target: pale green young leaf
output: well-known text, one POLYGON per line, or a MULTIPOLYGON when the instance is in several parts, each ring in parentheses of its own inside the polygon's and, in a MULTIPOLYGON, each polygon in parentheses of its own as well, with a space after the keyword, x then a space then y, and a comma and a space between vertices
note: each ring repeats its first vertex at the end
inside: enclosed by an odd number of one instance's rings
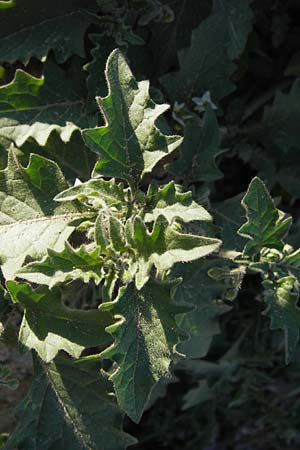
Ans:
POLYGON ((109 255, 112 248, 118 252, 123 252, 126 248, 125 232, 124 225, 115 217, 104 212, 100 213, 96 219, 95 226, 95 241, 97 245, 101 247, 101 252, 109 255))
POLYGON ((258 253, 262 247, 274 248, 280 250, 284 245, 282 240, 287 233, 292 221, 291 217, 285 218, 284 214, 275 207, 272 199, 264 183, 257 177, 251 181, 246 194, 242 200, 242 204, 246 211, 247 221, 238 231, 240 235, 251 240, 246 245, 243 253, 247 256, 252 256, 258 253))
POLYGON ((35 362, 35 373, 27 395, 17 410, 18 423, 15 432, 4 446, 4 450, 13 450, 17 448, 21 450, 109 450, 124 450, 130 445, 134 444, 136 440, 122 430, 123 414, 115 402, 112 393, 112 387, 105 374, 97 362, 76 362, 60 357, 50 364, 46 365, 35 362))
POLYGON ((26 256, 36 259, 42 258, 46 253, 48 248, 58 251, 62 250, 65 242, 74 229, 67 224, 72 220, 89 214, 85 207, 76 202, 60 204, 53 200, 56 194, 67 188, 67 184, 57 164, 37 155, 31 155, 28 167, 24 168, 20 163, 12 150, 9 155, 8 167, 0 172, 0 257, 2 270, 6 279, 12 279, 17 271, 22 265, 26 256))
POLYGON ((227 55, 226 48, 227 30, 224 26, 224 19, 221 14, 213 14, 203 21, 200 24, 192 33, 191 46, 178 52, 180 68, 178 72, 168 73, 161 78, 161 82, 172 102, 179 101, 185 102, 195 96, 202 95, 204 92, 209 91, 213 101, 217 101, 229 94, 235 89, 234 84, 230 81, 230 77, 236 68, 227 55))
POLYGON ((97 101, 106 121, 106 125, 102 127, 83 130, 83 137, 89 148, 101 157, 95 166, 94 175, 112 176, 126 180, 132 185, 136 185, 144 174, 152 171, 153 167, 164 157, 178 147, 182 139, 178 136, 165 136, 155 125, 155 121, 169 106, 162 104, 155 104, 149 97, 149 81, 137 82, 134 77, 124 57, 119 50, 114 50, 108 58, 106 69, 106 76, 109 89, 108 97, 98 97, 97 101))
POLYGON ((189 262, 203 257, 215 251, 219 248, 221 243, 218 239, 188 234, 184 234, 177 231, 175 226, 170 226, 167 221, 163 216, 159 216, 155 222, 150 233, 140 217, 135 218, 132 229, 127 235, 128 244, 133 248, 136 254, 136 258, 133 262, 137 264, 136 271, 136 285, 139 290, 146 283, 150 276, 151 267, 155 266, 158 272, 161 273, 169 269, 177 262, 189 262))
POLYGON ((55 198, 55 200, 60 202, 77 200, 84 202, 94 203, 98 207, 105 206, 112 208, 123 209, 126 204, 126 191, 121 183, 116 183, 114 179, 107 180, 101 179, 90 179, 89 181, 74 186, 58 194, 55 198))
POLYGON ((48 285, 50 289, 57 284, 79 279, 86 283, 93 279, 97 285, 101 282, 104 276, 103 270, 103 259, 100 257, 98 248, 90 249, 83 245, 75 250, 67 241, 64 248, 60 253, 48 248, 47 254, 41 261, 29 263, 21 268, 17 273, 17 277, 28 280, 33 283, 39 284, 48 285))
POLYGON ((298 249, 294 251, 286 256, 285 257, 283 262, 285 267, 286 266, 289 269, 296 270, 300 269, 300 249, 298 249))
POLYGON ((177 327, 175 316, 187 310, 186 306, 177 306, 173 301, 173 293, 175 283, 161 284, 151 279, 141 290, 137 290, 133 282, 122 288, 116 301, 102 304, 101 309, 109 312, 120 320, 106 330, 111 333, 115 340, 114 344, 102 353, 102 358, 111 358, 117 363, 118 367, 111 377, 114 384, 118 402, 121 407, 132 420, 138 423, 140 419, 154 384, 162 377, 167 376, 169 372, 169 366, 174 356, 175 346, 184 335, 177 327))
MULTIPOLYGON (((84 34, 89 25, 97 19, 92 13, 97 10, 96 5, 87 0, 65 0, 54 5, 46 2, 41 3, 39 0, 24 0, 17 1, 15 7, 5 11, 1 22, 0 39, 0 48, 1 60, 12 63, 18 60, 27 65, 30 58, 34 57, 42 61, 45 60, 50 50, 52 49, 58 62, 61 63, 65 61, 74 54, 81 56, 85 56, 84 41, 84 34)), ((1 1, 2 9, 5 2, 1 1)))
POLYGON ((13 281, 7 281, 7 287, 14 302, 23 306, 24 310, 24 315, 22 324, 20 329, 19 340, 24 349, 34 349, 45 362, 51 362, 60 350, 64 350, 74 357, 78 358, 84 349, 88 347, 94 347, 98 345, 109 344, 111 340, 109 335, 105 332, 105 328, 112 322, 111 316, 107 313, 97 310, 91 310, 87 311, 71 309, 67 307, 62 303, 60 290, 56 288, 50 290, 44 286, 34 290, 26 283, 20 283, 13 281))
POLYGON ((203 207, 192 200, 192 192, 186 192, 182 193, 177 185, 172 180, 171 182, 161 188, 160 188, 154 183, 149 186, 146 198, 146 207, 145 209, 146 213, 144 218, 145 222, 153 222, 161 215, 165 217, 169 223, 173 222, 176 218, 185 221, 183 222, 198 221, 211 221, 212 218, 208 212, 203 207))
POLYGON ((215 113, 211 107, 207 106, 204 116, 203 126, 200 126, 199 120, 192 120, 188 121, 185 127, 185 131, 184 140, 180 150, 180 155, 179 159, 169 166, 170 172, 179 177, 191 183, 202 181, 211 181, 219 179, 223 177, 223 173, 218 168, 216 162, 216 158, 225 151, 220 149, 220 140, 218 122, 215 113))
POLYGON ((300 323, 300 309, 297 305, 299 298, 299 284, 293 276, 287 276, 273 282, 273 281, 268 280, 263 283, 265 288, 264 301, 268 306, 264 312, 271 320, 271 329, 283 329, 285 336, 285 347, 286 363, 288 364, 291 360, 296 348, 299 339, 300 323))

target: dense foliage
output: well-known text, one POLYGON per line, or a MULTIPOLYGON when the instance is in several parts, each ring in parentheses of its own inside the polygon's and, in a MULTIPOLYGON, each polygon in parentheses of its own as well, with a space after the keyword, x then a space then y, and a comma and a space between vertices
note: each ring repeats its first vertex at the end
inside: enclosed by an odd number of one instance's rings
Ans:
MULTIPOLYGON (((0 343, 9 347, 18 346, 20 353, 32 352, 33 377, 26 396, 16 410, 17 423, 13 432, 0 435, 0 447, 4 450, 124 450, 130 446, 137 449, 267 449, 294 448, 300 444, 299 408, 300 254, 300 156, 300 84, 299 5, 298 1, 214 0, 67 0, 60 2, 29 0, 0 0, 0 261, 1 265, 0 308, 0 343)), ((0 365, 0 384, 7 389, 17 389, 19 375, 0 365)))

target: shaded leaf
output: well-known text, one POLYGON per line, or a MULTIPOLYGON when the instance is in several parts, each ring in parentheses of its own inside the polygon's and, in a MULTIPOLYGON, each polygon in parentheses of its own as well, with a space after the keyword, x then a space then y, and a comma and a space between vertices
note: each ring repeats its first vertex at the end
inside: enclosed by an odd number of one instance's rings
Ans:
POLYGON ((18 283, 14 281, 7 281, 7 287, 15 303, 20 303, 25 309, 23 321, 20 329, 19 340, 24 349, 34 349, 45 362, 51 362, 60 350, 64 350, 77 359, 85 348, 110 343, 110 336, 105 332, 105 328, 111 323, 111 315, 98 310, 93 310, 87 311, 71 309, 62 304, 60 291, 57 289, 48 290, 45 286, 34 290, 26 283, 18 283))
POLYGON ((66 0, 62 2, 49 3, 46 1, 41 2, 37 0, 23 0, 17 2, 16 7, 5 12, 5 20, 2 21, 0 35, 0 48, 1 60, 12 63, 18 60, 26 64, 30 58, 35 57, 41 61, 47 58, 49 50, 53 49, 56 59, 60 64, 74 54, 81 56, 85 56, 83 36, 90 23, 95 21, 95 17, 91 12, 96 11, 94 2, 87 0, 66 0))
POLYGON ((225 296, 226 291, 229 287, 222 281, 217 281, 211 278, 208 274, 208 269, 219 266, 223 263, 217 259, 200 262, 195 262, 186 267, 180 268, 180 272, 183 277, 183 281, 179 286, 177 290, 175 299, 179 302, 185 301, 195 306, 195 310, 178 317, 177 321, 180 325, 189 335, 189 339, 179 344, 178 350, 190 358, 201 358, 206 356, 214 336, 220 333, 219 320, 219 316, 229 311, 232 308, 221 301, 225 296))
POLYGON ((280 329, 284 330, 285 336, 285 343, 286 363, 288 364, 291 360, 296 348, 299 337, 300 325, 300 309, 297 305, 299 294, 295 285, 295 278, 292 276, 287 276, 273 282, 268 280, 263 283, 265 288, 264 301, 267 305, 267 307, 264 313, 271 318, 271 329, 280 329))
POLYGON ((217 101, 229 94, 234 90, 234 86, 229 80, 234 71, 235 67, 230 60, 226 53, 226 48, 224 44, 227 38, 227 31, 224 25, 224 19, 221 14, 213 14, 203 21, 192 33, 191 46, 178 52, 180 68, 178 72, 166 74, 161 78, 161 82, 167 93, 169 98, 172 102, 176 101, 187 101, 193 96, 197 96, 201 95, 209 90, 213 101, 217 101))
POLYGON ((220 147, 220 140, 218 122, 215 114, 212 108, 208 106, 205 112, 203 126, 200 126, 199 121, 195 120, 188 121, 185 127, 184 141, 180 149, 180 155, 179 159, 169 166, 169 171, 173 174, 191 183, 202 181, 211 181, 219 179, 223 177, 223 173, 218 168, 215 160, 217 156, 224 152, 220 147))
POLYGON ((224 44, 227 50, 228 55, 231 60, 237 59, 243 51, 247 41, 248 36, 252 29, 253 13, 249 5, 251 1, 247 0, 214 0, 214 6, 213 11, 221 16, 223 20, 223 27, 226 31, 226 35, 224 44))
POLYGON ((123 415, 113 399, 111 385, 97 362, 74 362, 59 357, 57 360, 48 365, 42 365, 36 362, 35 374, 30 388, 25 398, 17 409, 18 423, 15 433, 10 437, 3 450, 14 450, 17 446, 18 450, 31 450, 35 449, 44 450, 64 450, 68 449, 77 450, 125 450, 127 446, 135 443, 135 439, 122 431, 123 415))
POLYGON ((223 248, 227 250, 231 250, 238 251, 242 252, 245 245, 245 239, 237 233, 237 232, 242 225, 244 221, 244 209, 241 204, 243 194, 239 194, 231 198, 225 200, 217 204, 213 204, 210 210, 213 214, 216 223, 220 228, 221 237, 223 248))
POLYGON ((300 133, 299 126, 300 106, 300 85, 298 80, 296 80, 291 89, 287 94, 277 91, 273 104, 273 105, 265 107, 263 117, 262 126, 256 130, 257 136, 265 145, 270 146, 276 145, 279 149, 286 153, 293 148, 299 149, 300 133))
POLYGON ((172 9, 174 16, 173 21, 168 21, 164 23, 151 23, 151 38, 149 45, 153 54, 153 67, 156 76, 160 76, 170 70, 177 60, 177 50, 186 47, 190 46, 190 38, 192 30, 209 14, 211 6, 209 1, 205 0, 195 3, 194 0, 168 0, 163 2, 172 9))

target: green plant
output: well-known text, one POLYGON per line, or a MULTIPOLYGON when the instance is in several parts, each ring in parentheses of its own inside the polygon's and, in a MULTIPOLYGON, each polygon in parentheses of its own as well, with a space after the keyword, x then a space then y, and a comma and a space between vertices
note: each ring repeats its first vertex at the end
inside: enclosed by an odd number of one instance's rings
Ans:
MULTIPOLYGON (((31 352, 33 363, 32 382, 24 399, 16 410, 17 424, 10 436, 0 428, 0 447, 5 450, 124 449, 132 445, 145 450, 162 445, 166 449, 229 448, 235 441, 237 449, 274 448, 300 443, 297 427, 300 311, 298 305, 300 289, 300 246, 297 210, 299 198, 299 89, 296 45, 291 47, 288 31, 299 11, 292 1, 284 7, 280 2, 238 0, 191 2, 160 0, 76 0, 53 6, 48 0, 0 1, 0 263, 2 273, 0 299, 0 345, 18 346, 21 353, 31 352), (259 420, 252 423, 246 412, 249 408, 259 420), (267 435, 261 435, 262 423, 267 435)), ((0 369, 0 385, 15 389, 22 377, 5 363, 0 369)))
MULTIPOLYGON (((14 222, 2 223, 2 269, 6 280, 6 287, 14 303, 25 310, 19 336, 20 344, 27 349, 35 350, 41 361, 36 363, 35 384, 52 386, 58 417, 63 427, 67 425, 70 413, 61 398, 66 388, 57 385, 51 371, 59 378, 73 369, 80 382, 80 370, 94 378, 107 397, 112 387, 108 381, 101 381, 100 359, 110 359, 116 363, 110 370, 118 402, 122 410, 135 421, 139 421, 155 382, 168 375, 169 365, 176 354, 175 347, 183 335, 176 323, 175 315, 184 313, 189 307, 173 302, 174 293, 179 280, 168 274, 175 263, 192 261, 216 251, 220 245, 219 239, 184 232, 182 224, 194 221, 212 221, 210 214, 191 198, 191 192, 183 192, 173 181, 161 187, 153 181, 145 194, 139 187, 143 176, 151 171, 163 157, 174 151, 181 142, 180 136, 166 136, 153 123, 166 109, 166 105, 157 105, 149 98, 147 82, 136 82, 124 58, 119 51, 114 51, 108 59, 106 73, 109 90, 108 97, 97 99, 106 122, 105 126, 83 130, 83 136, 88 146, 101 156, 93 171, 94 178, 64 190, 65 183, 57 165, 41 156, 32 155, 26 169, 21 166, 13 149, 9 152, 9 166, 2 172, 2 184, 10 204, 8 209, 3 205, 2 212, 7 215, 14 211, 14 222), (63 305, 61 298, 64 284, 78 279, 86 283, 92 280, 98 288, 99 310, 79 311, 63 305), (61 357, 52 367, 51 363, 61 349, 78 360, 74 363, 61 357), (98 346, 103 349, 100 354, 79 358, 83 350, 98 346), (82 232, 75 249, 67 239, 76 228, 82 232), (22 278, 41 287, 33 288, 30 284, 14 280, 22 278), (7 243, 8 232, 12 237, 12 249, 7 243), (105 180, 104 176, 114 177, 125 181, 105 180), (17 178, 19 182, 17 186, 9 181, 17 178), (26 256, 32 260, 24 265, 26 256), (90 364, 91 359, 100 362, 90 364)), ((91 440, 101 448, 120 448, 131 440, 126 435, 116 444, 120 431, 116 431, 115 436, 107 441, 105 429, 98 435, 96 418, 102 421, 100 404, 96 417, 93 409, 82 419, 91 421, 81 439, 85 442, 91 440)), ((21 423, 6 447, 25 446, 33 429, 21 423)), ((116 411, 104 419, 108 421, 106 427, 115 428, 117 410, 111 399, 111 409, 116 411)), ((40 419, 35 413, 29 414, 27 400, 23 408, 27 424, 40 419)), ((74 429, 70 436, 70 445, 79 439, 74 429)), ((81 418, 71 418, 79 423, 75 428, 83 426, 81 418)), ((32 402, 38 401, 34 389, 32 402)))

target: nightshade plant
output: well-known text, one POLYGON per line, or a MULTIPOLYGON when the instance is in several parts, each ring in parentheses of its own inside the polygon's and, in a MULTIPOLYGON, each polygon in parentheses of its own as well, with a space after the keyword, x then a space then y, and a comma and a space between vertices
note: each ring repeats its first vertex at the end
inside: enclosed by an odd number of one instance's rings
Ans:
MULTIPOLYGON (((248 407, 264 401, 260 392, 269 393, 284 406, 289 411, 298 392, 300 309, 298 305, 300 290, 299 223, 276 206, 296 214, 294 199, 299 200, 299 122, 300 116, 299 59, 296 53, 290 62, 278 60, 273 67, 284 69, 284 79, 267 91, 251 81, 263 66, 256 59, 269 63, 286 38, 290 15, 281 14, 280 2, 273 2, 270 24, 272 44, 264 45, 259 40, 262 17, 266 17, 264 2, 241 0, 185 0, 68 0, 54 5, 47 0, 0 0, 0 336, 0 343, 32 355, 33 371, 30 387, 16 410, 16 426, 9 436, 0 428, 0 449, 7 450, 123 450, 134 444, 148 450, 162 440, 165 449, 228 448, 218 441, 219 419, 233 421, 234 438, 223 438, 238 450, 245 448, 233 410, 247 405, 244 432, 264 429, 260 422, 248 425, 248 407), (294 389, 279 390, 290 375, 294 389), (149 420, 151 431, 143 433, 143 420, 149 420), (163 428, 170 420, 172 437, 163 428), (278 372, 283 373, 278 387, 275 382, 278 372), (159 409, 159 398, 163 397, 163 414, 159 409), (187 415, 181 423, 179 410, 187 415)), ((19 374, 0 364, 0 389, 17 389, 19 374)), ((275 430, 287 430, 281 442, 299 442, 296 425, 277 424, 275 430)), ((262 404, 263 418, 268 421, 267 405, 262 404)), ((281 414, 273 414, 271 428, 281 414)), ((262 440, 264 448, 274 448, 262 440)))
MULTIPOLYGON (((42 401, 55 409, 62 436, 52 435, 57 449, 64 444, 66 429, 69 448, 83 448, 92 440, 94 448, 121 449, 133 440, 121 431, 121 415, 110 394, 112 387, 95 362, 110 358, 114 363, 109 378, 112 382, 120 408, 135 421, 139 421, 153 387, 159 379, 168 375, 170 363, 176 356, 176 346, 185 335, 176 323, 176 316, 190 310, 188 306, 174 302, 175 289, 180 280, 171 276, 170 271, 176 263, 194 261, 219 249, 221 243, 219 239, 184 232, 182 224, 194 221, 209 222, 213 219, 202 206, 192 200, 191 192, 185 192, 172 181, 163 187, 151 182, 145 194, 139 187, 142 177, 151 171, 161 159, 175 150, 181 142, 181 137, 164 135, 155 125, 155 121, 168 106, 155 104, 149 96, 149 82, 136 82, 120 50, 114 50, 108 58, 106 72, 109 94, 97 100, 106 122, 104 126, 82 130, 87 146, 100 155, 90 180, 68 188, 57 165, 44 157, 32 155, 26 169, 20 164, 14 150, 10 150, 8 167, 2 171, 2 244, 1 248, 2 268, 6 280, 6 287, 14 303, 25 309, 19 336, 20 344, 38 354, 32 401, 40 402, 38 396, 47 391, 47 397, 42 401), (86 283, 93 280, 98 287, 102 301, 98 310, 80 311, 64 306, 62 302, 60 285, 78 279, 86 283), (75 389, 83 376, 87 381, 87 393, 82 392, 86 411, 79 408, 80 416, 75 405, 64 405, 64 397, 69 390, 64 384, 70 382, 70 390, 75 389), (75 247, 67 240, 75 229, 81 231, 82 244, 75 247), (83 350, 97 346, 103 349, 99 355, 80 359, 83 350), (62 350, 78 361, 73 361, 56 355, 62 350), (103 396, 107 405, 98 408, 95 396, 101 404, 103 396), (89 395, 96 406, 90 410, 89 395)), ((29 414, 29 400, 25 400, 22 413, 28 432, 23 422, 5 447, 12 450, 16 445, 26 449, 31 439, 41 440, 41 436, 30 437, 35 423, 40 419, 37 413, 29 414)))

